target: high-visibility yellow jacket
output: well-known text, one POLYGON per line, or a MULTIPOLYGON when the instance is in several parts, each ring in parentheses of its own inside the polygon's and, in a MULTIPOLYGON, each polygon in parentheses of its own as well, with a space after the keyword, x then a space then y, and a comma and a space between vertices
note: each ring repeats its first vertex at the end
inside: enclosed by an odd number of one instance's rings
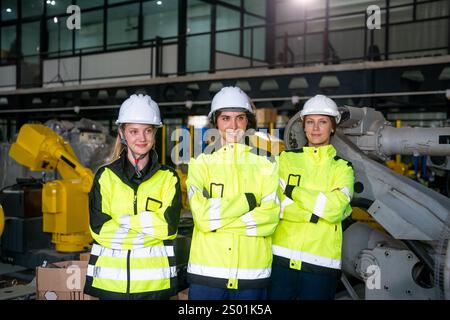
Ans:
POLYGON ((354 175, 351 163, 336 156, 336 151, 332 145, 317 147, 304 147, 300 149, 281 152, 279 157, 280 175, 280 186, 278 193, 281 203, 280 222, 273 236, 273 245, 274 263, 287 266, 293 269, 322 273, 340 274, 341 264, 342 230, 341 223, 351 212, 350 202, 353 194, 354 175))
POLYGON ((224 146, 211 154, 202 154, 195 159, 191 159, 188 172, 187 185, 190 206, 194 220, 194 228, 188 267, 188 282, 229 289, 256 288, 265 286, 270 278, 272 258, 271 237, 279 220, 279 202, 276 194, 278 183, 278 167, 274 159, 256 154, 258 150, 244 144, 232 143, 224 146))
POLYGON ((173 241, 177 233, 181 207, 181 195, 179 179, 175 171, 169 167, 158 165, 156 153, 151 150, 149 163, 143 171, 144 175, 140 180, 136 180, 133 167, 125 155, 114 162, 99 169, 95 176, 93 186, 89 195, 90 201, 90 228, 94 241, 88 266, 85 292, 93 296, 111 298, 112 294, 117 298, 153 298, 152 294, 176 290, 176 268, 173 241))

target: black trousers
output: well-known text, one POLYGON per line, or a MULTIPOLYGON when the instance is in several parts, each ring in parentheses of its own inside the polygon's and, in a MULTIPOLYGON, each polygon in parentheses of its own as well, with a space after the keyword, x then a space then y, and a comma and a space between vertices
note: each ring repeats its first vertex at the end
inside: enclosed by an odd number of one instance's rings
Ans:
POLYGON ((291 300, 295 299, 302 300, 334 300, 339 277, 333 274, 333 275, 314 273, 291 269, 286 267, 273 264, 271 278, 268 293, 268 298, 271 300, 291 300))

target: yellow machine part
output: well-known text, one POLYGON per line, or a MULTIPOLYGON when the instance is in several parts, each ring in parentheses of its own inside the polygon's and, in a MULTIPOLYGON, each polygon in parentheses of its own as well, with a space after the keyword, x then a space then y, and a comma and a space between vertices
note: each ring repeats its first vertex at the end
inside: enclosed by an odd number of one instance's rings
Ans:
POLYGON ((67 252, 76 252, 85 250, 87 246, 92 240, 89 232, 88 199, 88 195, 81 190, 80 185, 71 181, 59 180, 55 180, 45 184, 43 188, 42 195, 43 227, 43 232, 48 232, 53 234, 52 239, 56 246, 56 251, 67 252))
POLYGON ((4 212, 2 207, 0 203, 0 236, 2 235, 4 228, 4 222, 5 224, 4 216, 4 212))
POLYGON ((48 182, 44 184, 42 194, 43 227, 43 231, 52 233, 52 241, 55 245, 58 252, 72 252, 85 251, 92 241, 89 229, 88 195, 93 181, 93 174, 91 170, 81 165, 71 147, 65 140, 48 127, 38 124, 26 124, 21 127, 16 141, 10 148, 9 155, 19 163, 35 171, 57 170, 63 179, 48 182))
POLYGON ((373 228, 383 232, 386 232, 384 228, 374 219, 373 219, 367 211, 362 208, 358 207, 353 207, 352 210, 352 218, 354 221, 358 221, 363 222, 367 224, 373 228))
POLYGON ((387 162, 386 160, 386 165, 391 169, 397 173, 402 174, 400 175, 410 176, 414 175, 414 171, 410 169, 411 164, 407 164, 397 160, 388 160, 387 162))
POLYGON ((16 161, 34 171, 49 171, 55 169, 60 159, 54 154, 59 148, 61 153, 65 153, 76 158, 74 151, 68 143, 51 129, 43 125, 36 125, 26 124, 21 127, 18 137, 15 143, 13 143, 8 154, 16 161))
POLYGON ((187 175, 187 169, 184 165, 179 165, 176 169, 176 171, 178 175, 179 176, 182 196, 182 205, 184 209, 189 209, 189 203, 188 199, 186 183, 187 175))

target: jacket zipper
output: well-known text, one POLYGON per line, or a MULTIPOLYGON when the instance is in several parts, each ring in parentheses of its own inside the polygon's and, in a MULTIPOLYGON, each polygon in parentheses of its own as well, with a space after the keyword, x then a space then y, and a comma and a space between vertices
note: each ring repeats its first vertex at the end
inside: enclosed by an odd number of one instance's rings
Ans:
POLYGON ((129 298, 130 292, 130 258, 131 250, 128 250, 127 255, 127 292, 126 290, 128 298, 129 300, 130 296, 129 298))
MULTIPOLYGON (((131 250, 128 250, 127 255, 127 293, 129 296, 130 292, 130 258, 131 250)), ((138 190, 134 189, 134 199, 133 203, 134 209, 134 215, 137 215, 137 191, 138 190)))
POLYGON ((137 190, 134 190, 134 215, 137 215, 137 190))

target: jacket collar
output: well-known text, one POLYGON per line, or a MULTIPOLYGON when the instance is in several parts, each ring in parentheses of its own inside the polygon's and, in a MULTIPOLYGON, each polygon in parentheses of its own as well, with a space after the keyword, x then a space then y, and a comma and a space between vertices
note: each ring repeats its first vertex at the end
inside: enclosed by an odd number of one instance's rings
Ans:
POLYGON ((147 180, 153 176, 162 166, 158 163, 158 156, 155 150, 151 149, 149 153, 149 161, 142 171, 143 175, 140 179, 137 178, 135 172, 134 167, 128 159, 126 151, 120 156, 120 158, 111 165, 110 168, 122 181, 133 189, 137 189, 138 185, 142 182, 147 180))
POLYGON ((303 152, 309 156, 311 156, 317 159, 334 158, 336 155, 336 151, 332 144, 328 144, 328 145, 317 147, 309 147, 307 146, 303 147, 303 152))
POLYGON ((247 152, 248 150, 252 149, 251 147, 245 144, 239 143, 229 143, 219 147, 219 149, 215 152, 219 153, 230 154, 238 154, 243 152, 247 152))

